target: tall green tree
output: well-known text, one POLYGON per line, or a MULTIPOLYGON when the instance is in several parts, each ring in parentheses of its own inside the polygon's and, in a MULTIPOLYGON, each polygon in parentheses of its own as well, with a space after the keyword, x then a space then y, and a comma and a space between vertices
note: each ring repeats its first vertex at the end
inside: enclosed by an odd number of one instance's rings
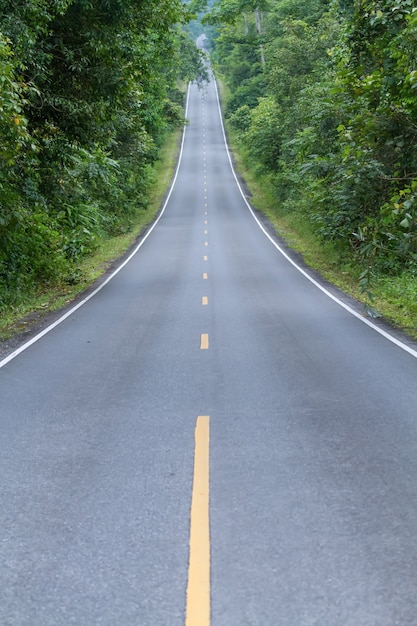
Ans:
POLYGON ((250 33, 242 19, 245 3, 237 0, 220 0, 213 5, 213 19, 218 25, 214 57, 232 93, 226 105, 226 113, 240 140, 243 151, 252 162, 273 181, 282 210, 295 212, 310 222, 311 228, 327 240, 331 239, 348 255, 354 254, 368 268, 394 272, 415 264, 417 257, 417 160, 416 141, 417 85, 416 62, 417 12, 413 0, 341 1, 312 0, 302 3, 291 0, 271 0, 263 20, 262 43, 265 55, 265 67, 251 63, 248 46, 250 33))
POLYGON ((0 75, 2 83, 0 118, 1 141, 0 152, 1 207, 0 212, 0 306, 44 280, 74 274, 78 259, 92 251, 98 239, 129 228, 135 212, 146 204, 149 165, 155 160, 164 134, 169 128, 183 122, 182 99, 179 85, 199 75, 204 67, 196 47, 184 35, 182 27, 192 15, 188 7, 179 0, 35 0, 0 0, 0 75))

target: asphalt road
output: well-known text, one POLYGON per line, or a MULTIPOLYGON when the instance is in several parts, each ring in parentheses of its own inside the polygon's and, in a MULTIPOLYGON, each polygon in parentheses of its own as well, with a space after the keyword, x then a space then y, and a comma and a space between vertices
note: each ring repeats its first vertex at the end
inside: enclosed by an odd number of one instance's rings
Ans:
MULTIPOLYGON (((209 416, 210 481, 211 625, 216 626, 417 626, 417 353, 389 340, 347 309, 348 299, 319 289, 285 258, 256 223, 237 186, 225 149, 214 82, 201 90, 191 87, 184 147, 175 185, 162 217, 136 254, 104 288, 48 333, 12 359, 0 361, 0 625, 5 626, 180 626, 186 623, 191 507, 194 465, 194 432, 198 416, 209 416)), ((207 626, 203 615, 191 626, 207 626)))

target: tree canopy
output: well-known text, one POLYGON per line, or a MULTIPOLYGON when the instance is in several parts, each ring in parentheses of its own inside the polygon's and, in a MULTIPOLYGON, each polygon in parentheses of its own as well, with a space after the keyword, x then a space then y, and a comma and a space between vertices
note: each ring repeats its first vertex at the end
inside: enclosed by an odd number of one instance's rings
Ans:
POLYGON ((212 55, 218 70, 229 85, 231 95, 226 104, 226 115, 248 159, 272 181, 281 209, 309 221, 311 229, 324 239, 334 241, 343 255, 354 256, 362 265, 362 282, 365 287, 371 271, 398 273, 404 269, 415 270, 417 257, 417 13, 413 0, 338 0, 311 0, 301 3, 294 0, 270 0, 266 2, 246 2, 242 0, 216 0, 205 20, 217 26, 212 40, 212 55), (257 27, 255 11, 261 20, 261 28, 257 27), (260 46, 263 50, 265 65, 261 61, 260 46))
POLYGON ((44 280, 75 280, 78 260, 93 251, 98 239, 129 230, 136 211, 145 205, 149 183, 149 166, 156 159, 165 131, 183 122, 183 86, 204 71, 202 59, 193 42, 184 32, 183 25, 192 18, 191 5, 174 0, 0 0, 0 309, 11 304, 44 280))

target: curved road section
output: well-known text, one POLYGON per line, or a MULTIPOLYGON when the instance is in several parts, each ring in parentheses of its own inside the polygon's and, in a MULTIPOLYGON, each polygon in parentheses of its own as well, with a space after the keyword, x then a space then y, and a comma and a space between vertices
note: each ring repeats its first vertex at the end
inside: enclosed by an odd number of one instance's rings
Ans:
POLYGON ((182 157, 169 201, 154 230, 119 273, 82 306, 14 358, 0 363, 0 623, 4 626, 181 626, 400 626, 417 625, 417 361, 415 354, 388 340, 320 290, 281 255, 255 222, 236 184, 224 142, 215 86, 213 81, 201 89, 191 87, 182 157))

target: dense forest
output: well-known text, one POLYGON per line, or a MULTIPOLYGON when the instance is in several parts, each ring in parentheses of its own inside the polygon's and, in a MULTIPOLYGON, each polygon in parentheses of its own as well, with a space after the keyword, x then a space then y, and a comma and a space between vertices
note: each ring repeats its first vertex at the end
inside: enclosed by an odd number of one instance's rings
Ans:
POLYGON ((204 72, 201 58, 191 37, 187 35, 184 26, 192 17, 192 4, 175 0, 0 0, 0 311, 19 302, 41 285, 63 281, 76 281, 80 259, 93 252, 98 242, 128 230, 148 197, 149 170, 168 131, 183 122, 183 99, 187 82, 204 72))
POLYGON ((247 163, 271 184, 278 211, 304 223, 323 241, 331 242, 343 263, 352 263, 364 292, 375 275, 415 275, 417 264, 417 13, 413 0, 197 0, 186 3, 177 0, 0 0, 0 311, 15 305, 41 285, 77 281, 80 261, 94 251, 99 242, 129 230, 148 200, 151 168, 167 133, 183 122, 183 99, 187 82, 204 74, 203 62, 192 40, 204 28, 209 36, 213 65, 230 93, 224 103, 227 122, 247 163), (190 22, 195 11, 200 11, 201 22, 190 22))
POLYGON ((323 241, 332 242, 341 259, 349 258, 358 269, 357 276, 365 292, 373 275, 396 275, 416 272, 417 248, 417 9, 413 0, 217 0, 208 7, 204 21, 211 26, 212 58, 230 93, 225 105, 225 113, 230 127, 246 160, 262 175, 271 181, 279 210, 305 222, 323 241))

